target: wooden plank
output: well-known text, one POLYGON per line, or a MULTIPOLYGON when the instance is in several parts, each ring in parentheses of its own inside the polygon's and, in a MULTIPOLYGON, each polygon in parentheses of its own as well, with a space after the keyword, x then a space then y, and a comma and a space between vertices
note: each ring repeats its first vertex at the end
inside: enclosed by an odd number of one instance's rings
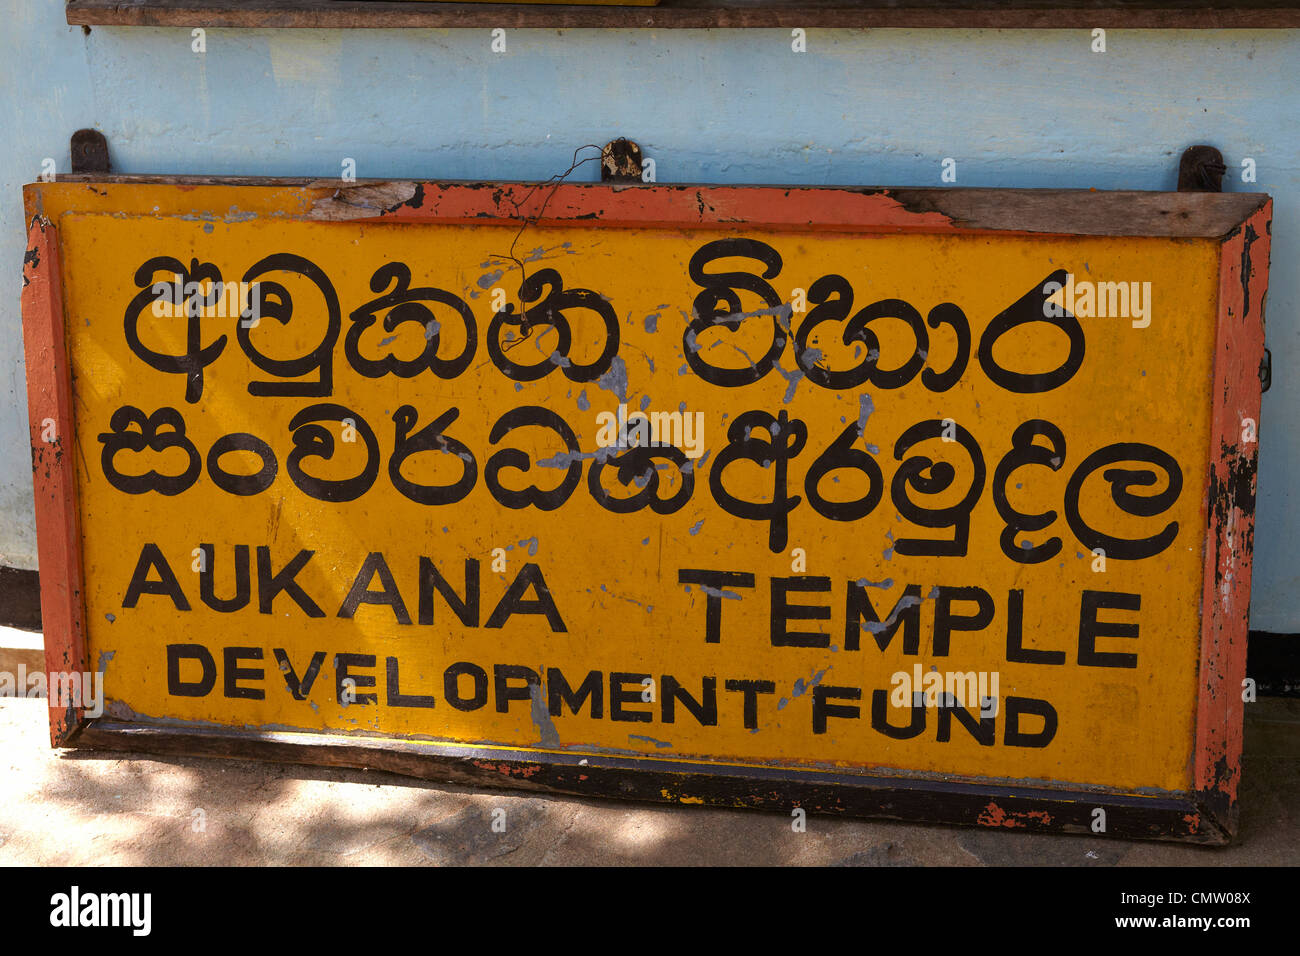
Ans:
POLYGON ((747 807, 788 813, 797 806, 810 813, 841 814, 911 822, 944 823, 1012 830, 1090 834, 1095 809, 1108 811, 1108 836, 1135 839, 1165 839, 1215 845, 1227 843, 1227 833, 1212 820, 1199 816, 1193 803, 1175 798, 1061 790, 1024 785, 966 784, 915 776, 897 777, 697 764, 674 760, 653 761, 559 753, 541 754, 499 748, 412 742, 373 737, 161 726, 105 720, 90 720, 75 740, 77 747, 105 751, 242 759, 373 770, 452 784, 653 802, 747 807))
POLYGON ((754 226, 863 232, 979 232, 993 230, 1017 234, 1221 238, 1261 206, 1263 194, 1206 194, 1121 191, 1102 193, 1090 190, 940 189, 728 187, 706 186, 633 186, 597 194, 593 185, 566 184, 550 189, 498 183, 438 187, 438 199, 427 198, 422 183, 390 183, 384 188, 347 186, 312 204, 308 218, 330 220, 479 222, 494 218, 538 217, 536 223, 660 225, 694 223, 702 225, 744 224, 754 226))
POLYGON ((1245 221, 1222 245, 1220 267, 1220 294, 1214 383, 1211 394, 1214 405, 1211 445, 1213 455, 1206 491, 1210 528, 1206 544, 1195 781, 1205 812, 1213 814, 1230 835, 1236 832, 1237 802, 1244 715, 1243 690, 1248 635, 1261 394, 1259 372, 1264 356, 1264 294, 1270 254, 1272 202, 1245 221))
MULTIPOLYGON (((530 183, 362 180, 346 185, 337 180, 292 178, 96 175, 58 176, 58 183, 133 186, 164 184, 224 187, 263 186, 298 190, 303 212, 277 211, 278 216, 322 221, 388 220, 393 222, 518 220, 545 212, 539 223, 602 227, 615 223, 641 226, 661 223, 711 225, 743 224, 776 228, 806 228, 812 224, 826 230, 970 232, 992 230, 1018 234, 1222 238, 1269 202, 1266 194, 1023 189, 747 186, 713 186, 705 184, 654 184, 614 186, 592 183, 565 183, 553 189, 530 183), (708 203, 699 200, 702 190, 708 191, 708 203)), ((98 204, 125 213, 153 214, 159 198, 154 191, 118 189, 94 198, 98 204)), ((224 216, 229 203, 212 212, 224 216)))
POLYGON ((37 631, 41 630, 40 607, 40 585, 38 571, 0 566, 0 626, 13 627, 37 631))
MULTIPOLYGON (((43 575, 41 598, 47 680, 57 673, 87 672, 83 603, 80 517, 75 484, 75 435, 70 377, 64 332, 62 277, 56 227, 43 216, 31 216, 23 268, 22 311, 28 391, 28 407, 39 560, 43 575)), ((75 700, 62 701, 52 687, 49 697, 51 742, 58 747, 81 725, 82 709, 75 700)))
POLYGON ((68 24, 197 27, 358 28, 818 28, 1072 28, 1266 29, 1300 27, 1300 5, 1288 0, 1265 0, 1227 5, 1206 0, 1056 0, 1050 3, 980 3, 975 0, 797 0, 785 2, 718 0, 665 0, 657 7, 415 2, 365 2, 361 0, 68 0, 66 14, 68 24))
MULTIPOLYGON (((42 635, 38 633, 17 633, 8 630, 0 639, 0 673, 16 675, 23 669, 30 675, 44 670, 45 659, 42 635)), ((30 685, 20 691, 18 682, 15 682, 15 693, 30 689, 30 685)))

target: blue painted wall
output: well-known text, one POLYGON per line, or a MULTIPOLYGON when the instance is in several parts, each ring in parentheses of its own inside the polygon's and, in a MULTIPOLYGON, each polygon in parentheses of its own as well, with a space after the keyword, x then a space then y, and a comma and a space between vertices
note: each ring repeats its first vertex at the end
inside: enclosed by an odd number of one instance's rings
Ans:
MULTIPOLYGON (((0 297, 0 448, 0 564, 36 567, 18 289, 24 238, 19 186, 38 177, 45 156, 68 170, 68 136, 82 126, 105 132, 116 172, 339 176, 343 157, 356 158, 358 176, 542 179, 566 167, 575 146, 628 135, 656 159, 659 181, 754 183, 938 185, 942 157, 958 160, 958 185, 1173 189, 1180 150, 1198 141, 1220 146, 1231 168, 1225 188, 1266 191, 1276 198, 1267 334, 1276 372, 1263 409, 1252 628, 1300 633, 1300 514, 1287 475, 1300 474, 1299 384, 1289 370, 1300 367, 1300 31, 1109 31, 1106 53, 1093 53, 1089 31, 808 31, 808 52, 794 55, 787 31, 508 31, 506 53, 491 53, 488 30, 330 31, 208 30, 204 55, 192 52, 189 30, 68 27, 61 0, 2 0, 0 47, 0 260, 10 264, 8 291, 0 297), (1244 186, 1237 174, 1243 156, 1257 160, 1258 183, 1244 186)), ((595 180, 595 163, 577 174, 595 180)))

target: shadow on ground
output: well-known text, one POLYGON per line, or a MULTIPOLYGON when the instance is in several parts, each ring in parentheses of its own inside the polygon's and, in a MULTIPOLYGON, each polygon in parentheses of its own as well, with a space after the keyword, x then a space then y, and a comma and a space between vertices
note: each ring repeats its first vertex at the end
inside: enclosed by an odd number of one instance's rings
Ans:
POLYGON ((1216 848, 1111 840, 1101 836, 1064 836, 876 822, 828 816, 809 817, 805 832, 794 832, 790 818, 778 813, 643 804, 470 789, 375 772, 204 758, 148 757, 48 749, 44 700, 0 701, 0 864, 305 865, 784 865, 1293 865, 1300 861, 1300 700, 1268 699, 1251 706, 1248 714, 1240 839, 1232 847, 1216 848))

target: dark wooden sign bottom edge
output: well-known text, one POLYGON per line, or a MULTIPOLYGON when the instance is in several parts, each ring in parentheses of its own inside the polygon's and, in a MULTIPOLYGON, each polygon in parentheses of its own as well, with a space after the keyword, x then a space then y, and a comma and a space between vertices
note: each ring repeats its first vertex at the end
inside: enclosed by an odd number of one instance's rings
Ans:
POLYGON ((1158 840, 1214 845, 1228 844, 1236 832, 1236 808, 1211 794, 1187 793, 1151 796, 976 782, 952 782, 870 774, 831 773, 784 767, 765 768, 606 756, 563 755, 467 745, 437 748, 369 736, 342 740, 336 735, 261 733, 233 729, 160 726, 100 719, 87 721, 68 743, 73 749, 173 756, 214 757, 381 771, 433 782, 571 796, 790 812, 800 807, 810 814, 834 814, 901 822, 983 827, 1023 832, 1048 832, 1108 838, 1158 840), (1105 830, 1096 831, 1097 810, 1104 811, 1105 830))

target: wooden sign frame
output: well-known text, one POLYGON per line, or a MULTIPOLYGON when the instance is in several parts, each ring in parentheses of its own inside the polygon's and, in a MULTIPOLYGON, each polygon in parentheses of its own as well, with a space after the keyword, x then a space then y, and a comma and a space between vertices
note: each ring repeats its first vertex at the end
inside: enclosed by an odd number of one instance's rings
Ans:
POLYGON ((788 0, 664 0, 654 8, 607 4, 596 7, 551 3, 539 7, 527 4, 364 0, 138 0, 128 4, 115 0, 66 0, 66 21, 72 25, 286 28, 642 28, 661 29, 764 28, 1087 29, 1252 29, 1289 28, 1300 25, 1300 5, 1283 0, 1237 0, 1228 4, 1211 0, 1062 0, 788 0))
POLYGON ((58 223, 67 211, 154 214, 162 184, 179 212, 199 187, 217 219, 235 206, 222 191, 239 191, 239 216, 276 216, 315 222, 506 223, 612 227, 662 225, 683 229, 744 225, 774 229, 908 234, 1050 236, 1123 236, 1212 239, 1220 249, 1210 463, 1200 479, 1188 476, 1209 514, 1204 560, 1193 790, 1155 795, 1069 790, 995 779, 955 782, 941 779, 576 754, 331 734, 256 731, 88 718, 76 706, 50 706, 51 744, 145 753, 195 754, 377 769, 431 779, 585 795, 861 815, 892 819, 1087 833, 1096 807, 1111 810, 1107 836, 1227 843, 1237 828, 1257 445, 1240 441, 1243 419, 1259 422, 1263 326, 1272 203, 1267 195, 1027 190, 829 188, 568 184, 542 190, 531 184, 376 181, 347 184, 311 180, 86 175, 25 186, 28 241, 23 273, 22 305, 47 670, 94 671, 87 659, 79 503, 73 449, 46 434, 52 418, 60 435, 75 435, 58 223))

